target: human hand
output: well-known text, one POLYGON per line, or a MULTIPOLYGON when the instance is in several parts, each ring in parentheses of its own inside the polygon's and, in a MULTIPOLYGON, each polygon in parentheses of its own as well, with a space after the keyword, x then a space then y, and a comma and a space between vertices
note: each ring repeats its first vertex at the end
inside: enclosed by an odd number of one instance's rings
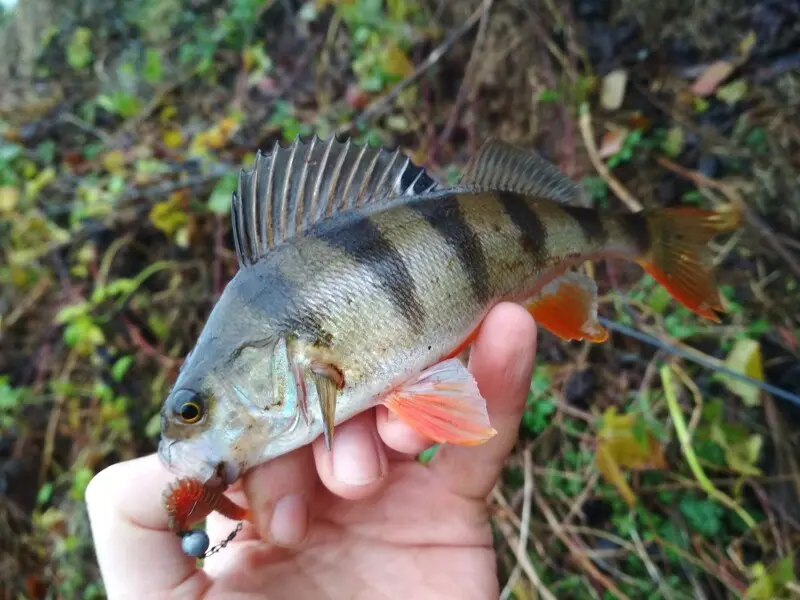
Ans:
MULTIPOLYGON (((514 444, 530 383, 536 348, 536 327, 530 315, 518 305, 502 304, 490 312, 472 349, 469 367, 487 401, 491 424, 499 433, 484 445, 473 447, 442 446, 427 466, 414 460, 416 454, 432 444, 380 406, 336 427, 332 453, 326 452, 322 439, 252 470, 227 492, 236 503, 249 506, 254 517, 227 547, 204 561, 203 569, 181 551, 179 538, 167 528, 167 516, 161 505, 161 492, 174 478, 154 455, 113 465, 95 476, 85 494, 98 558, 108 598, 234 598, 241 599, 324 598, 328 599, 379 598, 392 599, 497 598, 499 589, 486 500, 514 444)), ((236 523, 215 513, 208 516, 207 531, 212 545, 226 538, 236 523)))

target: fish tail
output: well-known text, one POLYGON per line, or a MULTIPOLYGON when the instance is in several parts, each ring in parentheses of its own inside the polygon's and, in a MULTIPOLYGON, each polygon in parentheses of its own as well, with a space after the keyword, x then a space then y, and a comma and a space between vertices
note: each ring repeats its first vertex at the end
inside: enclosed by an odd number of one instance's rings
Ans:
POLYGON ((721 321, 716 313, 724 312, 712 270, 706 260, 707 244, 715 235, 737 229, 741 220, 740 213, 735 210, 720 212, 690 207, 677 207, 652 210, 643 213, 650 235, 649 248, 635 261, 677 300, 686 307, 699 315, 716 322, 721 321))

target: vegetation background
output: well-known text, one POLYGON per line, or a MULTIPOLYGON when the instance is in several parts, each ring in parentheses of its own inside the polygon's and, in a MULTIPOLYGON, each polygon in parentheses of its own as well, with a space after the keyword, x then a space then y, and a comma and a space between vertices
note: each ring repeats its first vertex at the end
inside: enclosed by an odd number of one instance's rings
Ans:
POLYGON ((607 345, 565 344, 545 332, 517 447, 491 498, 503 598, 602 598, 799 598, 800 484, 798 425, 800 421, 800 287, 800 2, 796 0, 226 0, 22 0, 0 14, 0 598, 103 598, 82 498, 88 479, 107 465, 155 450, 159 405, 216 299, 236 268, 227 210, 239 167, 250 165, 255 151, 305 135, 347 134, 371 143, 401 147, 443 180, 451 180, 489 134, 537 150, 583 184, 592 205, 622 211, 657 205, 736 206, 745 213, 746 227, 715 246, 727 314, 719 326, 703 322, 680 307, 635 266, 600 263, 591 268, 603 292, 601 316, 649 336, 643 340, 616 329, 607 345), (795 395, 776 396, 718 370, 720 364, 795 395), (687 351, 682 356, 652 341, 687 351))

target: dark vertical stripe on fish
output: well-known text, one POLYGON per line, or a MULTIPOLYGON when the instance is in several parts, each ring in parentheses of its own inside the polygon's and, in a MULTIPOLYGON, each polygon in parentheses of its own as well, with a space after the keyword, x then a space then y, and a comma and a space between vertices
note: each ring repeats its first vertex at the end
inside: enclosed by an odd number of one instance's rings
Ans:
POLYGON ((366 265, 373 273, 397 310, 403 315, 415 332, 420 332, 424 324, 424 310, 417 297, 414 281, 401 255, 389 239, 385 238, 379 228, 370 221, 368 217, 359 217, 339 228, 325 228, 317 231, 317 237, 333 247, 343 250, 361 264, 366 265))
POLYGON ((625 235, 634 246, 643 254, 647 253, 651 247, 652 241, 648 224, 644 216, 640 214, 624 214, 619 216, 619 224, 625 235))
POLYGON ((539 217, 522 195, 511 192, 497 192, 497 196, 506 213, 521 233, 520 243, 525 251, 536 261, 541 261, 545 259, 547 254, 547 233, 544 225, 539 217))
POLYGON ((487 302, 491 296, 491 290, 489 284, 489 272, 485 255, 478 236, 466 219, 463 214, 456 195, 449 195, 430 201, 413 202, 409 206, 424 218, 428 224, 443 236, 449 246, 456 254, 462 267, 466 273, 475 299, 480 303, 487 302))
POLYGON ((606 243, 608 239, 608 233, 603 225, 600 214, 596 211, 590 208, 567 205, 562 205, 561 208, 574 219, 580 227, 587 242, 598 245, 602 245, 606 243))

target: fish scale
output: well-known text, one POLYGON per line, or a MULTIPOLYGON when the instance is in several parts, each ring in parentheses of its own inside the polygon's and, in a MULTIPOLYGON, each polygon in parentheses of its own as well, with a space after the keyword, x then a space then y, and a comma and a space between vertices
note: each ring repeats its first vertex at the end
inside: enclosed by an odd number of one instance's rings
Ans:
POLYGON ((169 468, 180 475, 206 481, 221 471, 230 484, 250 468, 323 437, 330 450, 336 425, 380 403, 431 441, 467 445, 483 443, 494 435, 485 403, 470 372, 455 356, 472 343, 486 314, 501 300, 524 304, 541 327, 566 340, 606 341, 608 333, 597 321, 597 285, 586 275, 570 270, 587 260, 617 258, 636 262, 680 302, 705 318, 716 320, 721 308, 711 269, 703 261, 707 242, 715 235, 738 227, 738 214, 682 207, 617 214, 584 207, 579 187, 537 155, 496 140, 488 140, 471 160, 457 186, 443 187, 401 152, 315 138, 258 155, 253 170, 243 171, 231 203, 232 229, 240 268, 219 299, 162 408, 162 439, 158 452, 169 468))

